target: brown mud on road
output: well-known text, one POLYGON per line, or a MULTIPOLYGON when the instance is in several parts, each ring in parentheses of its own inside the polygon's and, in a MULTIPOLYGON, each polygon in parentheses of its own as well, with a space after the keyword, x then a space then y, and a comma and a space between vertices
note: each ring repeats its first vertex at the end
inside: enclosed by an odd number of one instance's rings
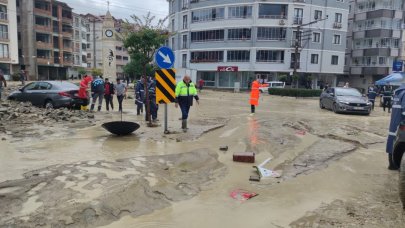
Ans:
POLYGON ((248 94, 202 91, 200 105, 192 106, 189 124, 189 131, 185 133, 180 130, 180 111, 169 104, 169 134, 163 135, 163 105, 159 110, 159 121, 156 127, 148 128, 143 116, 135 116, 134 100, 125 100, 123 120, 141 123, 141 128, 132 135, 121 137, 113 136, 100 127, 101 123, 121 119, 117 112, 94 113, 94 119, 87 116, 80 117, 80 128, 68 120, 55 121, 43 114, 52 124, 41 124, 39 128, 29 122, 29 117, 11 124, 26 120, 27 129, 34 128, 35 135, 10 133, 14 126, 2 121, 0 136, 7 139, 0 142, 0 205, 8 205, 0 208, 0 227, 33 227, 37 225, 63 227, 178 227, 182 228, 235 227, 398 227, 405 224, 397 192, 397 172, 388 171, 384 149, 389 119, 389 115, 378 108, 370 116, 348 115, 337 115, 329 111, 319 109, 317 100, 268 96, 263 93, 256 115, 249 114, 248 94), (249 176, 255 174, 252 165, 257 165, 269 158, 271 159, 264 167, 280 172, 282 177, 263 179, 259 182, 249 182, 249 176), (234 200, 229 195, 234 189, 242 189, 260 194, 244 203, 234 200), (232 162, 232 154, 237 152, 254 152, 257 156, 254 164, 232 162), (229 151, 219 151, 220 146, 229 146, 229 151))

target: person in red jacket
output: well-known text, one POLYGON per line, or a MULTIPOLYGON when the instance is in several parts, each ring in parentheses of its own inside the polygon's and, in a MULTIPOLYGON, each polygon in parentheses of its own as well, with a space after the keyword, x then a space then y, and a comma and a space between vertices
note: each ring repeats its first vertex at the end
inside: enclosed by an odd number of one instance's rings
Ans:
POLYGON ((80 83, 80 87, 79 89, 78 96, 82 101, 81 110, 86 111, 89 103, 88 93, 87 95, 88 84, 93 80, 91 76, 85 75, 84 76, 80 83))
POLYGON ((250 102, 251 108, 251 112, 252 114, 255 113, 255 107, 258 106, 259 102, 260 93, 259 88, 260 86, 259 79, 258 79, 254 81, 251 86, 250 102))

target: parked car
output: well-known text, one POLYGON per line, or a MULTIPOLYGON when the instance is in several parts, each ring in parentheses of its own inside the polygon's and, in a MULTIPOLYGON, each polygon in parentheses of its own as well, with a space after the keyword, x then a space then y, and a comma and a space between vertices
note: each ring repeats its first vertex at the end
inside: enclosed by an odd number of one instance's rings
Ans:
POLYGON ((260 85, 259 89, 261 93, 265 92, 267 93, 269 88, 284 88, 285 86, 285 82, 279 81, 268 81, 270 82, 266 82, 260 85))
POLYGON ((78 93, 79 87, 73 83, 62 81, 39 81, 30 83, 18 90, 11 93, 8 97, 9 100, 14 100, 24 102, 31 102, 34 106, 49 108, 72 107, 72 108, 76 106, 80 100, 78 97, 78 93))
POLYGON ((371 111, 371 102, 369 102, 367 98, 362 95, 357 89, 351 88, 333 87, 323 91, 320 97, 319 105, 321 109, 327 108, 337 113, 359 113, 369 115, 371 111))
POLYGON ((398 168, 398 166, 400 171, 399 174, 399 195, 403 205, 404 210, 405 208, 405 156, 403 156, 405 151, 405 121, 404 121, 402 122, 401 122, 397 130, 395 141, 394 140, 393 161, 394 165, 398 168))

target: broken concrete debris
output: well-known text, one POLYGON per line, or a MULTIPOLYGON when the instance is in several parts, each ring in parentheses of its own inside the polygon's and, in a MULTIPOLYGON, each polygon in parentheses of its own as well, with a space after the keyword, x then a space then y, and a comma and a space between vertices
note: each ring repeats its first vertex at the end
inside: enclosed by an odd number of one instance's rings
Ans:
POLYGON ((233 161, 239 162, 250 163, 254 163, 255 161, 255 153, 251 152, 238 152, 233 154, 233 161))

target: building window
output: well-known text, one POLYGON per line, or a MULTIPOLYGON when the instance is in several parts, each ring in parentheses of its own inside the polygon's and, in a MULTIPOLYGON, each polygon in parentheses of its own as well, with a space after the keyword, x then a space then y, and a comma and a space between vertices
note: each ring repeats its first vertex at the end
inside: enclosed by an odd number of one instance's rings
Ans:
MULTIPOLYGON (((6 25, 0 25, 0 39, 8 39, 8 26, 6 25)), ((21 40, 21 34, 19 31, 18 35, 18 39, 21 40)))
POLYGON ((339 35, 334 35, 333 44, 341 44, 341 36, 339 35))
POLYGON ((322 11, 318 10, 315 10, 314 17, 315 20, 319 20, 322 19, 322 11))
POLYGON ((314 32, 313 35, 312 42, 319 43, 320 43, 320 40, 321 34, 317 32, 314 32))
POLYGON ((259 18, 276 19, 286 19, 286 18, 288 14, 288 5, 282 4, 260 4, 259 7, 259 18))
POLYGON ((250 60, 250 51, 238 50, 228 50, 227 53, 227 61, 230 62, 249 62, 250 60))
POLYGON ((277 27, 259 27, 258 30, 257 35, 257 39, 260 40, 285 40, 286 36, 286 30, 285 28, 277 27))
POLYGON ((183 11, 184 9, 188 9, 189 5, 189 0, 182 0, 182 7, 183 11))
POLYGON ((223 41, 224 39, 224 30, 208 30, 206 31, 192 32, 191 35, 191 42, 199 42, 216 41, 223 41))
POLYGON ((379 57, 379 64, 381 65, 385 65, 386 63, 386 57, 379 57))
POLYGON ((228 12, 228 17, 231 19, 250 18, 252 17, 252 6, 232 6, 234 7, 229 7, 228 12))
POLYGON ((335 55, 332 55, 331 61, 331 65, 338 65, 338 63, 339 57, 335 55))
POLYGON ((239 29, 228 29, 228 40, 250 40, 251 38, 251 29, 245 28, 241 28, 239 29))
POLYGON ((195 52, 191 52, 191 58, 190 62, 194 63, 213 62, 223 62, 224 55, 223 51, 197 51, 195 52))
POLYGON ((173 33, 175 30, 175 21, 173 18, 171 21, 171 27, 173 33))
POLYGON ((171 47, 174 51, 175 49, 175 39, 173 36, 171 39, 171 47))
POLYGON ((198 10, 192 12, 192 23, 198 22, 211 21, 219 20, 224 19, 225 12, 225 8, 212 8, 208 9, 198 10))
POLYGON ((182 38, 182 49, 187 49, 188 47, 187 43, 188 45, 188 35, 183 35, 182 38))
POLYGON ((8 44, 0 44, 0 58, 9 58, 9 48, 8 44))
POLYGON ((185 15, 183 17, 183 29, 188 29, 188 17, 189 16, 185 15))
POLYGON ((342 14, 340 13, 335 13, 335 22, 338 23, 342 23, 342 14))
POLYGON ((293 23, 295 24, 299 24, 299 25, 303 23, 303 9, 301 8, 295 8, 294 11, 294 19, 293 23))
POLYGON ((256 53, 256 61, 259 62, 268 62, 279 63, 283 63, 284 61, 284 51, 268 50, 258 50, 256 53))
POLYGON ((182 68, 187 68, 187 54, 182 54, 182 68))
POLYGON ((319 59, 319 55, 317 54, 311 54, 311 64, 318 64, 319 59))

